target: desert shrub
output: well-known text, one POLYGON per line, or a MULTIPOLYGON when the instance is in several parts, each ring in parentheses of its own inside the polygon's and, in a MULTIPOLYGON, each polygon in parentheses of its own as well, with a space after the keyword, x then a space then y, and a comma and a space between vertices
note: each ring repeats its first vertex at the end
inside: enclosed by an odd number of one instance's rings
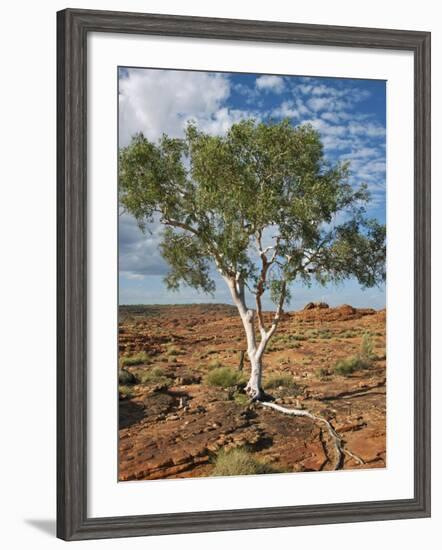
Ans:
POLYGON ((166 351, 166 356, 171 357, 180 355, 182 352, 178 348, 174 346, 170 346, 166 351))
POLYGON ((284 350, 284 346, 282 346, 275 341, 273 343, 272 341, 267 345, 266 350, 268 352, 282 351, 284 350))
POLYGON ((362 370, 370 367, 371 363, 363 358, 359 355, 355 355, 344 359, 339 359, 336 363, 334 368, 334 372, 341 375, 346 376, 351 374, 358 370, 362 370))
POLYGON ((305 335, 300 333, 298 334, 294 334, 290 335, 290 340, 297 341, 305 341, 306 339, 305 335))
POLYGON ((341 375, 347 376, 358 370, 363 370, 371 367, 375 356, 373 352, 373 345, 371 335, 367 333, 363 336, 361 343, 359 353, 350 357, 338 360, 335 365, 334 372, 341 375))
POLYGON ((360 357, 367 361, 372 361, 375 357, 373 349, 373 343, 371 335, 369 333, 365 333, 363 336, 361 344, 360 353, 360 357))
POLYGON ((242 393, 236 392, 233 398, 235 402, 236 403, 241 406, 245 406, 249 404, 250 400, 250 398, 244 393, 242 393))
POLYGON ((292 376, 288 374, 276 373, 278 374, 273 374, 266 378, 264 385, 264 389, 272 389, 280 387, 287 387, 291 388, 295 386, 295 383, 292 376))
POLYGON ((215 466, 213 472, 213 476, 254 475, 276 473, 279 471, 269 465, 258 460, 244 448, 238 448, 227 451, 221 450, 218 454, 215 460, 215 466))
POLYGON ((215 386, 225 388, 231 387, 239 384, 244 383, 244 378, 241 372, 232 368, 228 367, 215 367, 207 374, 206 379, 207 384, 211 386, 215 386))
POLYGON ((275 340, 281 342, 288 343, 292 344, 292 343, 300 341, 303 341, 307 338, 302 334, 283 334, 278 337, 276 337, 275 340))
POLYGON ((352 338, 356 336, 357 334, 357 332, 353 330, 344 330, 338 335, 342 338, 352 338))
POLYGON ((161 367, 154 367, 148 371, 142 372, 137 374, 137 377, 140 383, 145 385, 156 384, 164 384, 168 385, 171 383, 171 379, 161 367))
POLYGON ((143 351, 129 357, 121 357, 120 360, 120 366, 133 366, 143 364, 148 364, 152 361, 151 360, 148 354, 144 351, 143 351))
POLYGON ((120 395, 129 399, 133 396, 133 392, 132 388, 126 385, 119 385, 119 393, 120 395))
POLYGON ((218 369, 219 368, 223 367, 223 363, 218 359, 213 359, 207 364, 207 368, 210 370, 218 369))
POLYGON ((357 370, 358 360, 357 356, 353 356, 347 358, 339 359, 336 363, 334 367, 334 372, 339 375, 346 376, 351 374, 357 370))
POLYGON ((136 383, 136 380, 133 374, 124 369, 119 369, 118 377, 119 383, 120 384, 125 385, 132 384, 136 383))

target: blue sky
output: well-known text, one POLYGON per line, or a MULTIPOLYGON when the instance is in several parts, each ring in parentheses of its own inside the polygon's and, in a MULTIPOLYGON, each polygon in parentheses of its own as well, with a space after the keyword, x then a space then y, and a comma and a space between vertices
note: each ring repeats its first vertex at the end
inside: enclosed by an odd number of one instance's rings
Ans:
MULTIPOLYGON (((309 122, 320 132, 326 157, 331 161, 350 160, 352 184, 366 183, 372 195, 369 215, 385 223, 386 151, 385 147, 386 121, 386 81, 208 72, 124 68, 119 71, 119 147, 127 145, 134 134, 141 131, 149 139, 156 141, 163 133, 180 138, 188 121, 193 119, 201 129, 212 134, 224 134, 234 122, 251 117, 263 121, 288 117, 294 125, 309 122)), ((124 213, 119 220, 119 300, 120 304, 217 303, 231 303, 230 296, 224 282, 215 273, 216 287, 215 296, 208 296, 185 287, 176 292, 169 292, 162 281, 169 267, 161 257, 158 248, 162 227, 156 224, 151 225, 151 234, 143 235, 132 218, 124 213)), ((371 307, 380 308, 385 306, 385 287, 361 290, 356 281, 350 280, 338 286, 305 288, 295 283, 292 288, 292 301, 289 309, 299 309, 308 301, 324 300, 331 305, 348 303, 357 307, 371 307)), ((266 298, 263 306, 271 310, 272 303, 266 298)))

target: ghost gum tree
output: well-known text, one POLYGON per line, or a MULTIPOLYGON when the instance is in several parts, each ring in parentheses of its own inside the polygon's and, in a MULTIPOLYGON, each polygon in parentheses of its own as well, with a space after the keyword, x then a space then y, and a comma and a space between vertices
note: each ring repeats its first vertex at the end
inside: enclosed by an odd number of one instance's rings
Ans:
POLYGON ((276 330, 285 306, 290 301, 290 286, 296 281, 309 285, 314 281, 323 285, 353 277, 364 287, 372 287, 385 279, 385 226, 365 216, 369 197, 366 187, 355 188, 349 183, 349 164, 326 162, 319 134, 309 125, 292 126, 289 121, 264 123, 247 120, 233 125, 224 136, 208 135, 189 123, 183 139, 173 139, 165 135, 156 143, 150 142, 141 134, 134 136, 130 145, 120 151, 119 166, 119 199, 122 208, 134 216, 143 231, 150 223, 159 221, 164 227, 160 249, 171 269, 165 280, 170 289, 177 289, 181 283, 208 293, 214 292, 213 267, 217 270, 227 285, 244 327, 251 370, 246 390, 253 400, 264 400, 262 386, 263 358, 266 347, 276 330), (270 322, 264 315, 262 302, 265 292, 269 294, 275 306, 270 322), (246 288, 254 299, 253 310, 246 303, 246 288))

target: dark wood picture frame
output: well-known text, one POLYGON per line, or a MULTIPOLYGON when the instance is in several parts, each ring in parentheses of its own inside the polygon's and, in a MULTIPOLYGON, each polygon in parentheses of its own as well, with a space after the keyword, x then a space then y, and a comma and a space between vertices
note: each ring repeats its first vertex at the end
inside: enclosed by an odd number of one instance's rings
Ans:
POLYGON ((57 225, 57 265, 58 335, 57 364, 57 536, 65 540, 72 540, 261 528, 428 517, 430 513, 430 32, 422 32, 254 21, 68 9, 57 13, 57 127, 57 225), (87 35, 91 32, 103 32, 319 45, 412 51, 414 58, 414 286, 414 496, 410 499, 337 504, 294 506, 115 517, 87 518, 87 217, 87 35))

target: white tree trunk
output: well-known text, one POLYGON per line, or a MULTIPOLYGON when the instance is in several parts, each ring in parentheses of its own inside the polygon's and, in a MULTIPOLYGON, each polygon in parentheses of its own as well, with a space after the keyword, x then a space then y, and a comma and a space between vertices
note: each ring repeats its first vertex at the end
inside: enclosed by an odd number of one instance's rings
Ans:
POLYGON ((251 365, 251 372, 249 380, 246 387, 246 392, 255 400, 259 400, 263 396, 262 383, 262 357, 257 357, 256 352, 249 357, 251 365))
POLYGON ((268 332, 262 331, 259 346, 256 342, 254 319, 254 311, 247 308, 244 295, 244 289, 238 288, 236 281, 230 278, 225 278, 230 290, 234 302, 238 309, 242 321, 246 336, 247 344, 247 353, 251 366, 251 374, 246 389, 247 393, 255 400, 260 400, 264 394, 262 387, 262 372, 263 368, 262 359, 266 346, 274 330, 268 332))

